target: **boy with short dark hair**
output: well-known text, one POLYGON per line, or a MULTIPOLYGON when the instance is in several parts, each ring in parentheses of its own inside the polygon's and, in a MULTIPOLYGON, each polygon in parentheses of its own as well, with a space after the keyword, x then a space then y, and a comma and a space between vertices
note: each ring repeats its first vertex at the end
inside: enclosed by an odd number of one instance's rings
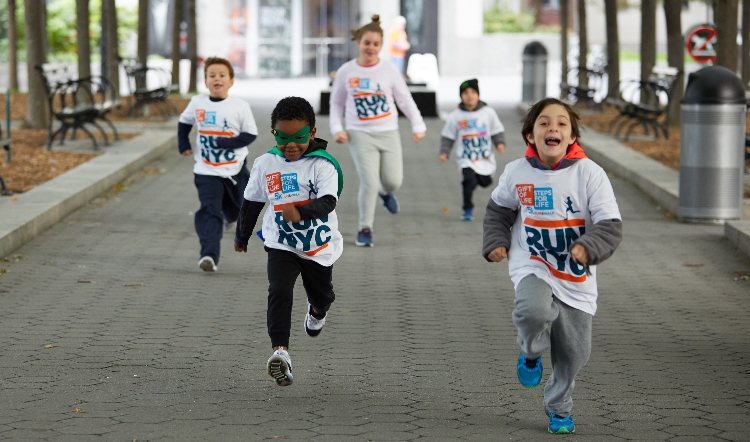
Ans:
POLYGON ((234 72, 229 60, 212 56, 204 61, 205 86, 209 89, 209 95, 198 95, 193 97, 184 112, 180 115, 178 131, 178 149, 183 156, 195 156, 194 183, 197 189, 201 207, 195 214, 195 227, 201 246, 199 267, 206 272, 215 272, 219 261, 221 236, 225 226, 230 226, 237 220, 244 190, 249 176, 245 163, 248 152, 247 146, 257 138, 257 128, 249 104, 242 99, 228 96, 228 91, 234 81, 234 72), (198 147, 194 153, 189 140, 189 135, 196 122, 198 126, 196 143, 198 147))
POLYGON ((449 116, 443 129, 441 142, 439 159, 443 162, 447 161, 454 144, 458 146, 456 154, 457 162, 463 177, 462 183, 463 189, 463 212, 462 219, 466 221, 473 221, 473 204, 472 199, 473 193, 477 186, 487 187, 492 184, 492 177, 496 170, 496 162, 492 149, 493 145, 499 153, 503 153, 505 148, 504 139, 504 128, 495 110, 479 99, 478 79, 470 79, 460 84, 460 92, 461 102, 458 109, 454 110, 449 116))
POLYGON ((338 230, 338 223, 335 207, 343 186, 343 176, 338 162, 326 151, 327 141, 316 138, 315 116, 311 105, 304 98, 288 97, 280 101, 272 113, 272 132, 276 139, 276 146, 254 161, 245 193, 236 232, 234 249, 239 252, 247 252, 247 245, 259 216, 267 201, 269 206, 263 218, 261 235, 268 257, 268 270, 269 288, 267 318, 268 332, 274 352, 267 362, 267 371, 280 387, 293 384, 291 359, 288 352, 294 287, 297 277, 301 274, 308 300, 308 306, 304 324, 306 333, 312 337, 318 336, 324 326, 328 310, 335 298, 332 282, 332 266, 343 252, 343 239, 338 230))

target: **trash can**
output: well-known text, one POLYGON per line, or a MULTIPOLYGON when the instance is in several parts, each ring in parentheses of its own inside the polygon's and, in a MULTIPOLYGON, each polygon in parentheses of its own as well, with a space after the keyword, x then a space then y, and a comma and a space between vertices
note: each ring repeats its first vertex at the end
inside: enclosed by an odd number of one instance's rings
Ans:
POLYGON ((741 219, 743 211, 743 177, 747 103, 742 82, 731 70, 718 66, 704 68, 689 75, 684 97, 681 103, 681 125, 679 191, 679 207, 678 217, 684 222, 722 223, 728 219, 741 219))
POLYGON ((547 84, 547 57, 548 53, 545 47, 539 41, 534 41, 529 43, 524 47, 522 59, 523 64, 522 79, 522 100, 525 102, 536 102, 546 97, 547 84))

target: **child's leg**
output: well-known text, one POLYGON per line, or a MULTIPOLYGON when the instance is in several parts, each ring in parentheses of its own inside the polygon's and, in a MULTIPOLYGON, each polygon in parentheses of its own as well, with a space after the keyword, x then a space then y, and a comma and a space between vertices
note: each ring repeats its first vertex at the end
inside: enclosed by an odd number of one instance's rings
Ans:
POLYGON ((239 217, 240 208, 244 199, 244 193, 249 177, 249 172, 246 167, 243 166, 239 173, 232 178, 236 183, 236 184, 229 180, 224 180, 225 190, 222 206, 223 213, 227 221, 231 223, 236 221, 239 217))
POLYGON ((474 206, 472 200, 473 191, 475 190, 478 184, 476 172, 472 169, 468 167, 462 169, 463 181, 462 179, 463 195, 463 210, 472 209, 474 206))
POLYGON ((403 182, 403 156, 400 135, 397 130, 391 131, 377 132, 378 143, 378 147, 381 153, 380 175, 381 187, 381 193, 387 193, 394 192, 400 188, 403 182))
POLYGON ((196 231, 201 245, 200 257, 209 256, 218 264, 220 252, 220 242, 223 230, 223 223, 222 204, 224 191, 223 178, 216 176, 211 176, 195 174, 194 182, 197 189, 201 207, 195 214, 194 222, 196 231))
POLYGON ((559 307, 554 301, 551 287, 545 282, 534 275, 530 275, 521 280, 516 288, 515 302, 516 306, 512 314, 513 321, 518 331, 517 342, 523 355, 528 359, 538 359, 550 345, 550 335, 549 326, 558 317, 559 307))
POLYGON ((476 174, 478 185, 484 188, 489 187, 492 183, 492 176, 476 174))
POLYGON ((332 266, 327 267, 310 260, 299 258, 301 266, 301 273, 303 282, 307 295, 309 303, 314 307, 315 311, 320 313, 327 312, 331 304, 335 299, 332 282, 332 266))
POLYGON ((288 348, 291 328, 291 319, 293 299, 293 288, 301 270, 296 257, 292 252, 287 252, 275 249, 266 248, 268 255, 268 262, 267 269, 269 284, 267 319, 268 332, 273 347, 283 346, 288 348))
POLYGON ((559 306, 559 317, 552 323, 551 332, 551 362, 553 371, 546 384, 544 391, 544 400, 546 409, 562 417, 569 416, 572 408, 572 394, 575 383, 575 377, 586 363, 590 355, 591 347, 592 315, 571 307, 555 299, 555 303, 559 306))
POLYGON ((358 195, 359 219, 359 224, 358 231, 367 228, 372 228, 374 219, 375 208, 378 196, 378 190, 380 183, 379 175, 380 165, 380 153, 373 141, 374 139, 371 134, 359 131, 348 131, 349 139, 349 147, 356 170, 360 180, 360 185, 358 195))

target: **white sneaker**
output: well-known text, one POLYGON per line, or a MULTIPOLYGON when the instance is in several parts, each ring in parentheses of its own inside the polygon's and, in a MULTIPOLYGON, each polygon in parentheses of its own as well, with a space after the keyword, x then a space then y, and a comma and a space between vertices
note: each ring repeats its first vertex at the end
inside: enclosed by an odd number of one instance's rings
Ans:
POLYGON ((208 256, 203 256, 199 261, 199 267, 206 272, 215 272, 217 271, 217 267, 212 257, 208 256))
POLYGON ((304 326, 305 326, 305 330, 308 336, 314 337, 320 334, 325 323, 325 317, 321 319, 318 319, 311 315, 312 306, 308 302, 308 311, 305 317, 304 326))
POLYGON ((267 363, 267 370, 269 375, 274 378, 278 386, 288 386, 293 383, 292 366, 290 357, 287 351, 279 347, 269 359, 267 363))

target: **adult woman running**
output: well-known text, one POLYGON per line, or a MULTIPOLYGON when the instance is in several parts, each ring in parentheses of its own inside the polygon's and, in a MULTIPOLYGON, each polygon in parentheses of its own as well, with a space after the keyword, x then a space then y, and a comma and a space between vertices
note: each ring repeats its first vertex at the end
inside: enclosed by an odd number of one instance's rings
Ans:
POLYGON ((380 60, 379 55, 383 41, 383 34, 378 15, 374 15, 371 22, 351 32, 359 50, 359 58, 344 63, 338 71, 333 84, 330 99, 330 128, 337 143, 348 142, 360 181, 358 197, 359 223, 356 246, 373 246, 372 234, 375 206, 379 194, 385 206, 393 215, 399 211, 399 204, 393 192, 401 186, 403 179, 403 162, 396 104, 412 123, 412 140, 417 143, 425 136, 426 126, 401 74, 392 62, 380 60), (342 122, 342 116, 346 126, 345 131, 342 122))

